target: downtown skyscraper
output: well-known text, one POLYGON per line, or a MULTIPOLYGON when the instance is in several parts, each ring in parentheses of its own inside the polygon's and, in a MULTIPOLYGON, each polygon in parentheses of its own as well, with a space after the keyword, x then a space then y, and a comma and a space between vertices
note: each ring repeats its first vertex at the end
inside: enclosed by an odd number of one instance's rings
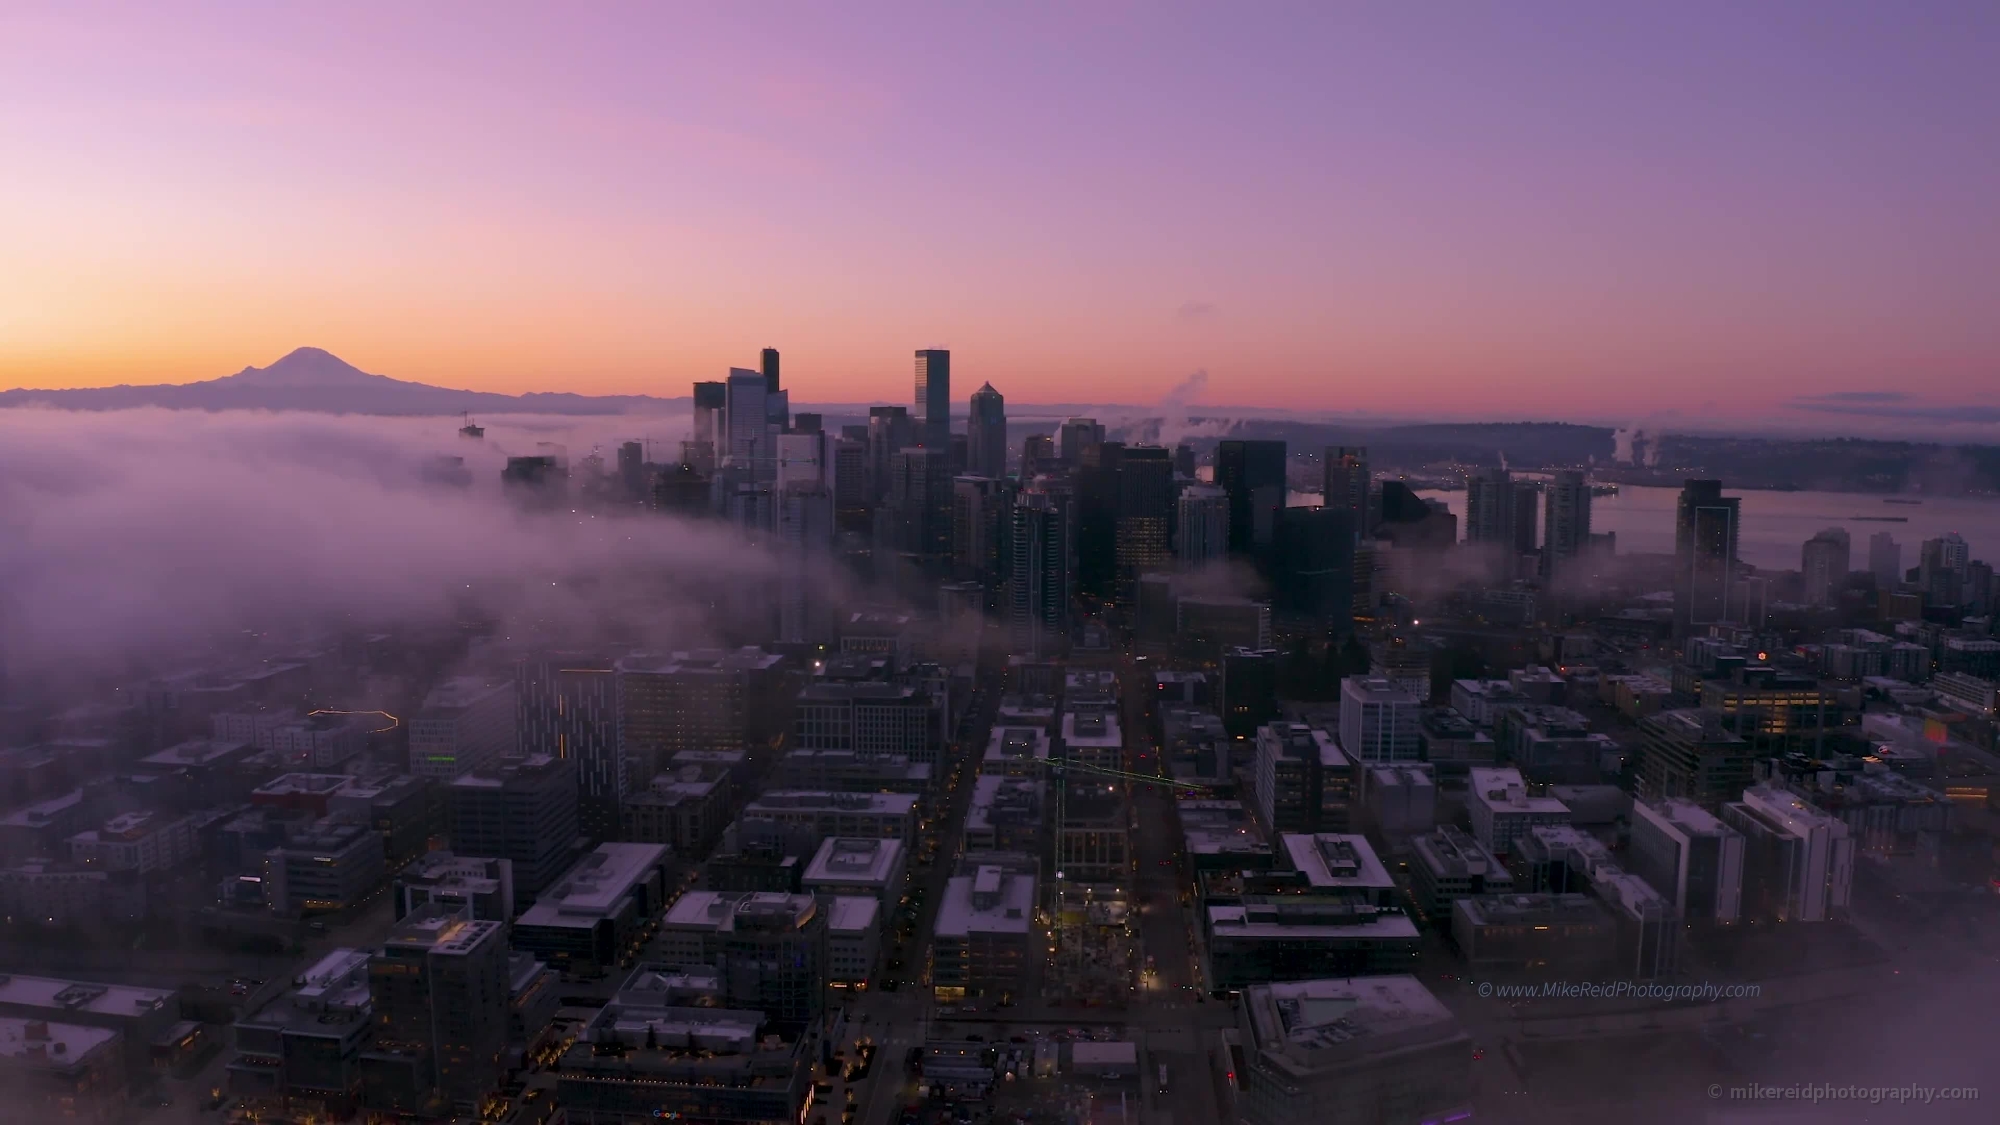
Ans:
POLYGON ((1591 492, 1587 477, 1579 470, 1563 470, 1556 473, 1545 492, 1544 541, 1540 570, 1544 580, 1555 576, 1586 550, 1591 537, 1591 492))
POLYGON ((1674 637, 1685 640, 1711 625, 1730 621, 1730 589, 1735 578, 1740 514, 1740 498, 1723 496, 1719 480, 1694 480, 1686 482, 1677 501, 1674 578, 1674 637))
POLYGON ((1322 506, 1347 511, 1353 516, 1353 524, 1358 534, 1367 530, 1372 482, 1366 447, 1335 446, 1324 449, 1322 506))
POLYGON ((1283 441, 1257 440, 1224 440, 1218 445, 1215 481, 1227 494, 1229 503, 1228 546, 1231 555, 1253 555, 1270 545, 1276 513, 1286 503, 1286 447, 1283 441))
POLYGON ((913 420, 917 423, 917 440, 926 447, 943 452, 948 451, 950 436, 951 391, 950 386, 950 351, 943 349, 925 349, 915 351, 913 420))
POLYGON ((1004 397, 987 382, 971 396, 967 431, 968 455, 966 470, 969 474, 997 480, 1005 475, 1007 446, 1006 420, 1004 397))

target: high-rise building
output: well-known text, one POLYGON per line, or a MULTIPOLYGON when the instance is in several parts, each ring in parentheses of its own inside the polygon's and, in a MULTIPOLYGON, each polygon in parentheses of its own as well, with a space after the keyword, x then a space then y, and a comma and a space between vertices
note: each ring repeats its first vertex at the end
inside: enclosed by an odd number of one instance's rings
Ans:
POLYGON ((1372 482, 1366 447, 1333 446, 1324 450, 1322 505, 1328 509, 1344 510, 1352 514, 1357 534, 1367 530, 1372 482))
POLYGON ((951 552, 953 485, 946 450, 925 446, 900 451, 892 457, 888 504, 897 517, 899 534, 898 544, 904 553, 915 556, 928 565, 941 565, 951 552))
POLYGON ((1014 480, 973 475, 957 477, 953 482, 952 549, 953 570, 960 578, 978 582, 987 593, 984 601, 987 609, 997 609, 997 592, 1007 576, 1011 562, 1012 505, 1017 491, 1014 480))
POLYGON ((1511 486, 1514 511, 1511 527, 1513 538, 1511 542, 1512 551, 1518 556, 1533 555, 1537 549, 1538 512, 1541 505, 1541 486, 1535 481, 1514 481, 1511 486))
POLYGON ((673 755, 682 751, 749 751, 790 720, 782 699, 783 677, 780 657, 752 648, 733 650, 697 650, 664 657, 637 655, 618 661, 619 742, 636 786, 666 768, 673 755))
POLYGON ((1183 490, 1178 501, 1175 553, 1183 570, 1199 570, 1226 557, 1228 549, 1228 496, 1221 488, 1205 485, 1192 485, 1183 490))
POLYGON ((1007 435, 1004 397, 988 382, 971 396, 967 428, 968 450, 966 470, 969 474, 997 480, 1006 474, 1007 435))
POLYGON ((1835 603, 1851 569, 1852 555, 1850 537, 1845 528, 1833 527, 1820 531, 1802 547, 1802 569, 1807 605, 1827 606, 1835 603))
POLYGON ((919 443, 916 426, 907 408, 899 406, 875 406, 870 408, 868 427, 869 467, 869 489, 872 502, 879 504, 889 490, 894 454, 919 443))
POLYGON ((1637 790, 1642 797, 1686 799, 1713 810, 1752 782, 1757 754, 1749 742, 1727 728, 1721 713, 1697 709, 1675 709, 1648 715, 1640 722, 1641 742, 1637 790))
POLYGON ((1173 514, 1173 472, 1170 451, 1160 446, 1134 446, 1124 449, 1118 461, 1114 558, 1116 571, 1115 591, 1118 604, 1129 607, 1136 605, 1139 576, 1168 568, 1171 560, 1170 527, 1173 514))
POLYGON ((437 1107, 473 1113, 504 1078, 502 1054, 508 1044, 510 1001, 509 951, 504 922, 471 919, 462 909, 429 902, 396 923, 368 964, 374 1043, 361 1059, 365 1103, 375 1110, 417 1113, 437 1107))
POLYGON ((1059 496, 1036 487, 1021 492, 1014 503, 1011 541, 1013 560, 1009 577, 1008 621, 1013 652, 1022 656, 1043 657, 1059 654, 1068 640, 1068 619, 1072 593, 1071 535, 1068 509, 1059 496))
POLYGON ((869 450, 867 442, 842 438, 834 442, 831 451, 830 482, 837 523, 841 531, 849 532, 865 531, 873 521, 871 515, 876 499, 870 489, 870 471, 869 450))
POLYGON ((1354 554, 1356 538, 1355 514, 1347 508, 1285 507, 1277 513, 1269 564, 1272 616, 1283 632, 1321 635, 1347 630, 1352 618, 1354 554))
POLYGON ((444 682, 426 697, 423 707, 409 722, 410 771, 417 776, 449 779, 514 752, 517 744, 515 688, 509 683, 491 683, 469 675, 444 682))
POLYGON ((616 674, 613 661, 605 654, 582 652, 536 652, 516 665, 517 716, 520 752, 574 762, 578 775, 578 818, 582 834, 597 842, 617 838, 623 798, 631 786, 627 764, 618 747, 616 674))
POLYGON ((1126 446, 1120 442, 1099 442, 1087 452, 1084 460, 1073 468, 1075 495, 1074 522, 1075 594, 1079 597, 1108 601, 1113 598, 1116 575, 1116 540, 1119 494, 1119 472, 1126 446))
POLYGON ((1278 718, 1278 654, 1276 650, 1235 647, 1224 651, 1221 659, 1220 708, 1225 730, 1232 737, 1250 738, 1260 727, 1278 718))
POLYGON ((1762 784, 1743 790, 1741 800, 1727 803, 1721 808, 1721 820, 1744 837, 1742 916, 1747 921, 1763 923, 1837 920, 1846 914, 1853 873, 1855 844, 1846 823, 1776 785, 1762 784))
MULTIPOLYGON (((698 381, 693 384, 692 400, 693 420, 690 440, 697 443, 707 443, 708 447, 718 458, 727 447, 726 416, 728 398, 726 381, 698 381)), ((703 471, 712 472, 712 463, 703 471)))
POLYGON ((1183 442, 1176 445, 1173 454, 1174 471, 1177 476, 1189 480, 1195 479, 1197 472, 1197 454, 1195 448, 1189 443, 1183 442))
POLYGON ((1735 576, 1739 528, 1740 498, 1721 496, 1722 483, 1715 480, 1695 480, 1684 483, 1677 505, 1674 602, 1675 637, 1684 638, 1697 634, 1709 625, 1730 622, 1730 593, 1735 576))
POLYGON ((832 613, 826 571, 830 564, 835 516, 831 493, 816 480, 785 487, 778 496, 779 640, 798 644, 831 638, 832 613))
POLYGON ((620 445, 617 451, 617 461, 619 500, 626 502, 642 502, 647 493, 644 463, 644 444, 638 441, 628 441, 620 445))
POLYGON ((723 986, 725 1004, 768 1014, 773 1019, 791 1027, 802 1027, 820 1012, 824 1000, 825 914, 817 900, 808 894, 744 893, 696 890, 681 894, 661 920, 659 942, 667 962, 680 967, 706 966, 715 970, 723 986))
POLYGON ((1067 419, 1059 428, 1057 439, 1057 455, 1064 466, 1073 468, 1084 463, 1088 457, 1094 456, 1094 450, 1105 440, 1105 427, 1094 419, 1081 417, 1067 419))
POLYGON ((1869 569, 1879 590, 1892 592, 1904 578, 1902 563, 1902 547, 1889 532, 1878 532, 1871 535, 1869 543, 1869 569))
POLYGON ((1674 904, 1681 918, 1733 922, 1740 918, 1745 844, 1743 836, 1697 804, 1685 800, 1669 799, 1634 802, 1631 829, 1631 868, 1674 904))
POLYGON ((1021 479, 1026 482, 1039 472, 1046 471, 1056 460, 1055 439, 1051 434, 1029 434, 1024 440, 1020 472, 1021 479))
POLYGON ((1286 504, 1286 443, 1266 440, 1225 440, 1218 445, 1215 481, 1227 494, 1229 505, 1228 545, 1231 555, 1252 555, 1269 546, 1277 512, 1286 504))
POLYGON ((1582 472, 1574 470, 1558 471, 1545 490, 1544 538, 1540 566, 1544 579, 1554 576, 1585 551, 1591 536, 1591 493, 1589 483, 1582 472))
POLYGON ((767 393, 775 393, 782 390, 780 371, 780 351, 775 348, 767 347, 761 350, 759 373, 764 377, 767 393))
POLYGON ((915 352, 915 405, 911 415, 918 425, 918 440, 927 447, 944 453, 949 445, 951 409, 950 351, 942 349, 923 349, 915 352))
POLYGON ((726 443, 720 450, 723 464, 734 466, 751 480, 769 480, 775 477, 775 449, 770 441, 766 382, 761 372, 732 368, 727 379, 727 403, 725 411, 726 443))
POLYGON ((1929 604, 1947 606, 1958 606, 1964 601, 1964 579, 1970 561, 1969 544, 1956 532, 1950 532, 1941 537, 1922 541, 1919 558, 1919 585, 1929 604))
POLYGON ((577 773, 574 762, 538 755, 512 758, 455 779, 444 790, 452 850, 461 855, 510 860, 512 864, 517 907, 524 907, 573 861, 579 837, 577 773))
POLYGON ((776 483, 779 490, 802 488, 819 488, 827 485, 824 435, 819 433, 787 433, 777 435, 775 439, 777 452, 776 483))
POLYGON ((1349 755, 1365 763, 1407 761, 1421 759, 1421 723, 1425 700, 1388 679, 1372 676, 1349 676, 1342 681, 1340 713, 1340 744, 1349 755))
POLYGON ((1468 474, 1465 528, 1464 538, 1467 543, 1501 544, 1509 551, 1514 551, 1517 541, 1514 525, 1519 510, 1515 501, 1514 484, 1510 473, 1503 467, 1468 474))

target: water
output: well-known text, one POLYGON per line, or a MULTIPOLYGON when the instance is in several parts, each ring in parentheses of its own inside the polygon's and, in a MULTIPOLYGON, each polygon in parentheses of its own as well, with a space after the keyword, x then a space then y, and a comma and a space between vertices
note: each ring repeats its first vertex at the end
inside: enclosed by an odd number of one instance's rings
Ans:
MULTIPOLYGON (((1725 487, 1725 495, 1741 496, 1740 559, 1762 569, 1800 569, 1802 544, 1824 528, 1846 528, 1853 545, 1852 567, 1867 570, 1869 537, 1887 531, 1902 547, 1902 566, 1916 567, 1921 542, 1955 530, 1970 543, 1972 558, 1991 561, 2000 556, 2000 498, 1927 498, 1919 505, 1885 503, 1880 495, 1804 491, 1788 492, 1745 490, 1732 493, 1725 487), (1877 522, 1856 516, 1905 517, 1907 522, 1877 522)), ((1619 552, 1664 553, 1673 551, 1677 489, 1627 485, 1617 495, 1592 497, 1592 532, 1615 532, 1619 552)), ((1466 492, 1420 491, 1425 500, 1442 503, 1464 523, 1466 492)), ((1318 504, 1319 494, 1294 492, 1288 501, 1293 504, 1318 504)))

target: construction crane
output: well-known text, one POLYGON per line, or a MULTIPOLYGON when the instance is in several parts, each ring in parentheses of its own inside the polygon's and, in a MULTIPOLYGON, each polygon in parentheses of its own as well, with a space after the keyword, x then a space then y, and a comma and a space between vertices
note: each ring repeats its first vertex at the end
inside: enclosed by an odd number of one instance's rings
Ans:
POLYGON ((1214 791, 1211 787, 1176 780, 1170 777, 1109 768, 1070 759, 1051 758, 1038 763, 1052 774, 1056 790, 1054 839, 1055 873, 1058 910, 1064 901, 1064 890, 1067 880, 1062 869, 1063 849, 1067 826, 1070 777, 1072 773, 1151 785, 1174 790, 1177 794, 1193 796, 1212 795, 1214 791))

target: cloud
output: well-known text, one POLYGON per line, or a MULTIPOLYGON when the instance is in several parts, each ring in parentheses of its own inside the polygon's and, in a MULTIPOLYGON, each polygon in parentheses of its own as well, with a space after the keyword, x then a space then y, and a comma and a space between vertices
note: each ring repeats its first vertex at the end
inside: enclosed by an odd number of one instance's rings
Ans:
POLYGON ((155 674, 251 636, 328 637, 351 631, 399 631, 462 620, 468 602, 511 635, 573 643, 614 641, 665 650, 724 640, 730 604, 776 574, 775 559, 719 521, 688 521, 640 509, 523 512, 503 494, 498 475, 508 453, 533 453, 539 440, 562 444, 578 468, 595 446, 609 462, 615 445, 660 420, 510 418, 490 421, 484 442, 459 439, 452 419, 391 419, 257 412, 0 410, 0 663, 17 693, 90 675, 155 674), (459 487, 426 478, 439 455, 462 457, 469 483, 459 487))
POLYGON ((1889 403, 1910 401, 1914 396, 1902 391, 1842 391, 1803 396, 1797 401, 1804 402, 1847 403, 1889 403))
POLYGON ((1219 312, 1218 307, 1211 302, 1189 301, 1181 305, 1174 314, 1174 319, 1177 323, 1191 324, 1213 319, 1219 312))
MULTIPOLYGON (((1899 398, 1879 398, 1829 400, 1822 398, 1792 400, 1790 409, 1825 414, 1861 416, 1881 420, 1891 419, 1932 423, 1988 425, 2000 422, 2000 407, 1988 404, 1923 404, 1897 405, 1899 398)), ((1881 392, 1886 396, 1894 392, 1881 392)))

